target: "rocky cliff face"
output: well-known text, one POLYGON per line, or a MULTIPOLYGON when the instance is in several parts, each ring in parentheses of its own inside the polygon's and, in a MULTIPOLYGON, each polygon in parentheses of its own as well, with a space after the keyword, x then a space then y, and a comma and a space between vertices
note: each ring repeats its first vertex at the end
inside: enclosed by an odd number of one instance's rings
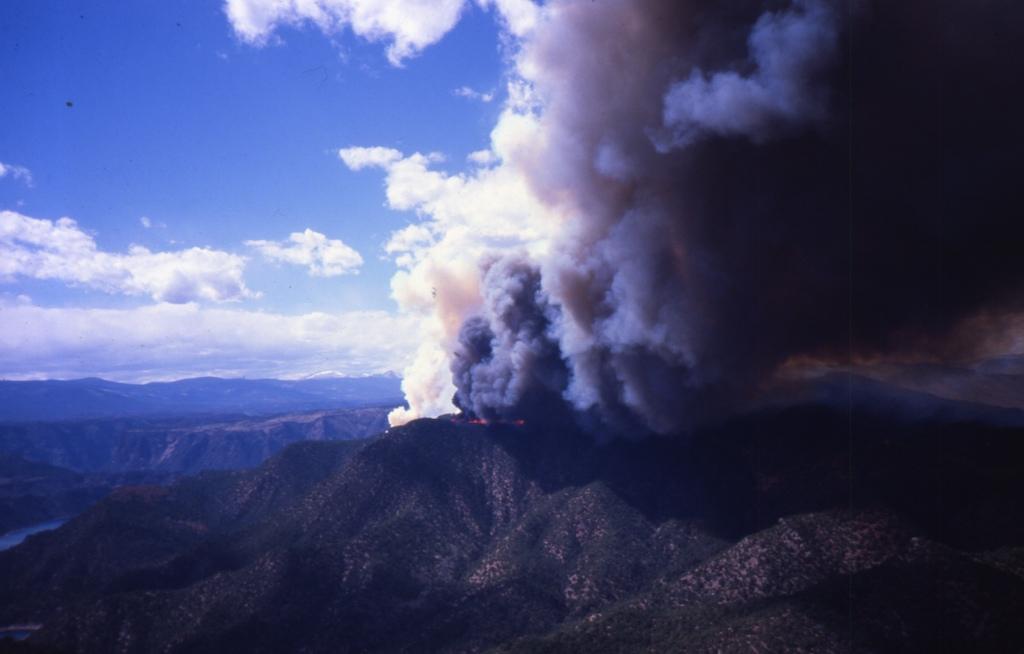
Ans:
POLYGON ((485 651, 828 651, 1011 651, 1024 635, 1018 616, 1024 602, 1022 569, 1024 473, 1015 465, 1024 449, 1020 429, 965 424, 909 424, 869 415, 854 415, 854 441, 846 415, 829 409, 806 408, 760 413, 690 439, 595 444, 568 425, 472 425, 445 420, 420 420, 369 441, 294 444, 254 471, 207 473, 164 489, 122 489, 70 523, 0 556, 0 622, 41 622, 44 626, 25 647, 73 651, 485 651))

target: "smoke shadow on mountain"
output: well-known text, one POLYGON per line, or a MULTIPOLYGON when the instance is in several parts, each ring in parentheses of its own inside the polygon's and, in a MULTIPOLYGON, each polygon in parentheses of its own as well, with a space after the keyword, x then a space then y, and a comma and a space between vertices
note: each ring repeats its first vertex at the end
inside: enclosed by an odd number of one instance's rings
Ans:
POLYGON ((524 474, 548 492, 600 482, 656 524, 668 519, 699 520, 720 536, 735 539, 770 526, 786 515, 840 508, 883 509, 897 514, 935 540, 966 550, 988 549, 1024 541, 1024 473, 1016 463, 1024 456, 1024 427, 1008 423, 998 411, 995 420, 983 419, 981 408, 972 413, 955 403, 933 402, 928 411, 902 403, 887 405, 864 399, 846 406, 818 402, 761 409, 688 434, 597 443, 571 419, 556 420, 540 426, 495 425, 487 429, 518 462, 524 474))

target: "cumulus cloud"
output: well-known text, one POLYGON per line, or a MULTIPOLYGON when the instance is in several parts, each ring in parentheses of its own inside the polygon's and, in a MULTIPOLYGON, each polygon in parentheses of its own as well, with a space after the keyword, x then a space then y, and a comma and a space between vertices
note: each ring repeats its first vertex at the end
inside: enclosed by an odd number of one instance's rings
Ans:
MULTIPOLYGON (((388 43, 387 56, 392 65, 398 66, 427 47, 441 40, 457 23, 469 2, 465 0, 225 0, 224 10, 235 32, 242 40, 257 46, 267 43, 280 26, 314 25, 326 34, 334 34, 346 28, 361 38, 388 43)), ((516 38, 524 38, 535 29, 540 19, 540 7, 532 0, 475 0, 482 9, 494 9, 506 32, 516 38)))
POLYGON ((347 374, 361 374, 400 369, 408 360, 419 338, 415 320, 381 311, 287 315, 186 304, 163 303, 129 309, 48 308, 31 305, 30 301, 6 301, 0 296, 0 376, 10 379, 31 378, 70 378, 93 376, 132 382, 206 375, 290 378, 329 368, 347 374))
POLYGON ((270 261, 295 265, 306 266, 310 275, 320 277, 330 277, 357 273, 363 262, 362 255, 339 239, 330 239, 323 234, 308 228, 302 232, 291 233, 287 241, 248 240, 245 244, 255 249, 266 259, 270 261))
POLYGON ((125 254, 101 251, 91 234, 84 232, 72 218, 63 217, 55 221, 33 218, 11 211, 0 211, 0 281, 12 281, 20 277, 55 280, 112 293, 149 296, 160 302, 181 303, 202 300, 221 302, 256 297, 244 284, 245 258, 227 252, 199 247, 167 252, 154 252, 142 246, 132 245, 125 254))
POLYGON ((392 65, 400 65, 403 61, 440 40, 456 24, 465 5, 465 0, 226 0, 225 11, 235 32, 241 39, 257 45, 265 43, 278 27, 284 25, 297 26, 310 23, 329 35, 347 28, 358 36, 371 41, 383 41, 388 43, 387 56, 392 65))
POLYGON ((8 177, 20 181, 29 187, 33 187, 33 177, 31 171, 27 168, 23 166, 8 164, 0 162, 0 178, 8 177))

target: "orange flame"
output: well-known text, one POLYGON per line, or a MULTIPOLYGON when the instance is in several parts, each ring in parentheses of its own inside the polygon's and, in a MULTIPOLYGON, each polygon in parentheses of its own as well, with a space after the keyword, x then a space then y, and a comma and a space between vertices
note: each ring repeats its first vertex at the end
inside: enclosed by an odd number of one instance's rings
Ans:
POLYGON ((464 420, 467 424, 487 426, 492 424, 497 425, 510 425, 520 427, 525 426, 526 422, 522 419, 518 419, 506 421, 493 421, 481 418, 470 418, 464 420))

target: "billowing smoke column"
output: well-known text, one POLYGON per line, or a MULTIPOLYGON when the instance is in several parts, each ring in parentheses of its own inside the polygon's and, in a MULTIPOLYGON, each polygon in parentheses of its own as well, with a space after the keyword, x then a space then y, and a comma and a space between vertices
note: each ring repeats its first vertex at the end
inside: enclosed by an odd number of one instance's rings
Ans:
POLYGON ((554 227, 551 237, 531 255, 483 259, 476 303, 463 304, 459 330, 444 339, 459 408, 480 417, 524 416, 535 402, 566 402, 616 428, 674 432, 731 409, 749 399, 780 365, 795 359, 934 358, 975 355, 977 342, 962 342, 962 321, 1018 312, 1024 302, 1024 222, 1012 193, 1020 158, 1022 61, 1017 46, 1023 13, 1013 2, 953 3, 804 0, 762 2, 554 0, 539 10, 537 21, 518 41, 513 88, 519 91, 495 131, 496 169, 522 177, 554 227), (529 134, 509 145, 501 140, 514 120, 533 121, 529 134))
POLYGON ((542 290, 540 272, 529 263, 515 256, 485 264, 483 312, 463 323, 452 362, 453 380, 458 390, 455 397, 455 405, 469 414, 485 419, 516 418, 543 411, 545 405, 559 397, 567 385, 568 371, 561 355, 553 328, 557 313, 542 290))

